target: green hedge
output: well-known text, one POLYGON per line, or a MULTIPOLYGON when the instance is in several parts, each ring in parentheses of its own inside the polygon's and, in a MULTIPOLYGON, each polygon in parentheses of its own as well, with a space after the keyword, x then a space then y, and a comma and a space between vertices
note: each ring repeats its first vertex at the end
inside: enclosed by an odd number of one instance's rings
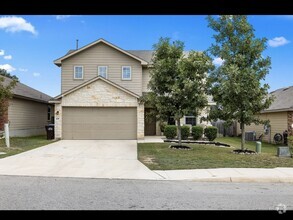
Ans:
POLYGON ((202 128, 204 127, 198 126, 192 126, 192 135, 194 140, 198 140, 202 137, 204 129, 202 128))
POLYGON ((208 139, 210 141, 214 141, 212 140, 216 139, 217 135, 217 131, 218 131, 217 127, 211 126, 209 126, 204 129, 204 134, 208 139))
POLYGON ((188 126, 181 126, 181 136, 182 140, 187 140, 190 134, 190 127, 188 126))
POLYGON ((165 135, 167 139, 172 139, 176 137, 177 133, 177 129, 176 125, 166 125, 164 131, 164 135, 165 135))

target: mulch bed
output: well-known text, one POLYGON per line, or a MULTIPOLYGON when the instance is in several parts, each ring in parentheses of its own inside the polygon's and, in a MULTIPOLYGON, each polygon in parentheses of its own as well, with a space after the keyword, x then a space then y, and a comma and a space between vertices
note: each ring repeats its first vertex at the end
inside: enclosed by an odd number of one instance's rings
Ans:
MULTIPOLYGON (((181 142, 186 144, 190 143, 191 145, 192 143, 199 144, 206 144, 213 145, 211 144, 218 146, 230 147, 230 145, 224 143, 211 141, 203 141, 187 140, 182 140, 181 142)), ((178 143, 178 140, 174 139, 167 139, 163 141, 166 142, 171 142, 178 143)))
POLYGON ((174 149, 179 149, 190 150, 191 148, 191 147, 183 145, 170 145, 169 148, 174 149))
POLYGON ((244 149, 245 150, 238 149, 237 150, 233 150, 233 153, 238 154, 256 154, 256 152, 252 150, 244 149))

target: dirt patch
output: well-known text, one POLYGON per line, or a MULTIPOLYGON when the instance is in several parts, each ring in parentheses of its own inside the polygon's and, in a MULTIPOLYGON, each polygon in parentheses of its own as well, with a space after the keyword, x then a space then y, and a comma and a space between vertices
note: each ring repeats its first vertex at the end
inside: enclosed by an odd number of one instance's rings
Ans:
POLYGON ((155 158, 147 156, 146 156, 142 158, 142 162, 146 164, 158 164, 155 162, 155 158))

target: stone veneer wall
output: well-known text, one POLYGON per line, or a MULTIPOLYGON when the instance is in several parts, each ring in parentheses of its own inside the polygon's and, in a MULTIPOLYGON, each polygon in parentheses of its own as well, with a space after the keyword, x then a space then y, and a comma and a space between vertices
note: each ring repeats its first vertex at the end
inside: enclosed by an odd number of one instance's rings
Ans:
POLYGON ((139 104, 137 98, 101 80, 98 80, 76 91, 65 96, 61 100, 61 104, 55 104, 55 138, 62 138, 62 107, 123 107, 137 107, 137 139, 144 139, 144 104, 139 104))

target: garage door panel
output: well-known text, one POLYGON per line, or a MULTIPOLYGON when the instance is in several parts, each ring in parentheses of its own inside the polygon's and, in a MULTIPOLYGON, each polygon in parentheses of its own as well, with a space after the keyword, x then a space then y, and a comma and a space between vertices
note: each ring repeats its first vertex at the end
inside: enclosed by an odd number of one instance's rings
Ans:
POLYGON ((62 131, 63 139, 136 139, 137 129, 137 114, 136 108, 107 108, 99 108, 77 107, 63 107, 63 126, 62 131))

